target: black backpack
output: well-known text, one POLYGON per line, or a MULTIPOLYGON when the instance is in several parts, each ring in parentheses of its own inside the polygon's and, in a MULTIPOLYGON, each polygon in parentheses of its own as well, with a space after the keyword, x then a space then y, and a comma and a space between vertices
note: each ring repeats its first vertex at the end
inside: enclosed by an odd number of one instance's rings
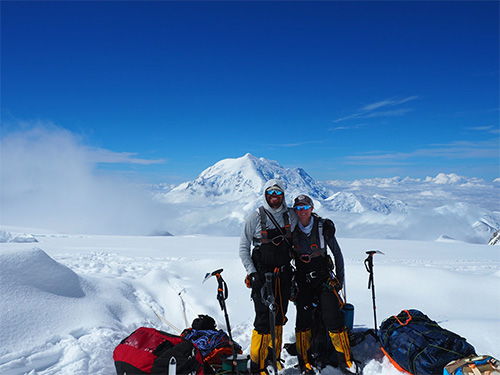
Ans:
POLYGON ((475 349, 462 337, 441 327, 434 321, 420 311, 414 309, 401 311, 397 316, 390 317, 383 321, 378 332, 382 350, 395 367, 408 373, 417 375, 424 375, 443 374, 444 367, 453 360, 475 354, 475 349))
POLYGON ((196 330, 216 330, 216 324, 215 320, 211 317, 207 315, 198 315, 198 317, 193 320, 192 324, 192 328, 196 330))
POLYGON ((152 328, 141 327, 123 340, 120 343, 115 349, 113 354, 116 370, 118 375, 147 374, 160 374, 164 375, 169 374, 169 367, 172 357, 175 358, 177 374, 193 374, 200 375, 204 374, 202 357, 196 346, 190 341, 186 340, 179 336, 172 335, 152 328))

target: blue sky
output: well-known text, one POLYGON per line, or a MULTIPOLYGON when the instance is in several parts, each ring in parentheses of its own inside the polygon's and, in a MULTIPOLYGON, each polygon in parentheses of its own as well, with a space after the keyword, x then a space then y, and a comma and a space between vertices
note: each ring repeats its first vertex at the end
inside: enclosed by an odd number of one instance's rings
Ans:
POLYGON ((1 95, 2 137, 26 132, 36 124, 73 134, 83 148, 91 151, 100 171, 131 175, 148 182, 178 183, 193 179, 203 170, 221 159, 240 157, 247 153, 274 160, 286 167, 302 167, 316 180, 406 176, 421 178, 443 172, 483 178, 490 181, 499 177, 499 3, 495 1, 359 2, 340 1, 330 2, 116 2, 2 2, 1 7, 1 95))

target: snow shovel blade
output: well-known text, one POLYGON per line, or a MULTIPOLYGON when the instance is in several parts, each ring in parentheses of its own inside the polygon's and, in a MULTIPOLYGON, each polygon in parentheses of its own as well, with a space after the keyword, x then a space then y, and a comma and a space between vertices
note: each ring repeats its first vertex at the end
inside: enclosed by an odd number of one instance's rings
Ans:
POLYGON ((219 269, 210 273, 206 273, 206 274, 203 281, 201 282, 203 283, 207 280, 213 276, 214 276, 221 273, 223 270, 224 269, 219 269))

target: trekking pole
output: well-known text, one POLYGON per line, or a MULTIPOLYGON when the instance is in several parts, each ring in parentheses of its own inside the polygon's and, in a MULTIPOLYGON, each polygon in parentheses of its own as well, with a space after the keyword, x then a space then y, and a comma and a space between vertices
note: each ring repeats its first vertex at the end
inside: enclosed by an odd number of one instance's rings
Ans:
POLYGON ((365 267, 369 274, 368 289, 372 289, 372 298, 374 318, 375 334, 377 335, 378 330, 377 327, 376 309, 375 290, 374 278, 373 265, 373 255, 375 254, 379 254, 384 255, 384 253, 380 251, 376 250, 365 251, 367 255, 368 253, 368 257, 364 260, 365 267))
POLYGON ((268 307, 269 311, 270 328, 271 332, 272 346, 272 358, 273 364, 274 374, 277 374, 277 361, 276 338, 276 310, 275 299, 272 286, 273 278, 273 273, 269 272, 265 274, 265 282, 261 290, 261 298, 263 303, 268 307))
POLYGON ((225 320, 231 347, 232 355, 232 374, 236 374, 237 362, 237 354, 235 349, 231 331, 231 329, 225 301, 228 297, 228 290, 226 282, 223 279, 221 275, 223 269, 219 269, 211 273, 207 273, 203 282, 212 276, 215 276, 218 282, 218 286, 217 299, 219 302, 221 309, 224 313, 225 320))

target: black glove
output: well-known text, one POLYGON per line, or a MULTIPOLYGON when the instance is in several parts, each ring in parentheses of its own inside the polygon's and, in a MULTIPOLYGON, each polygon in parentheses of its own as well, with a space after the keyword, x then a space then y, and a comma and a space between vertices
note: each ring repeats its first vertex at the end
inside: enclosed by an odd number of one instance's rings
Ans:
POLYGON ((325 219, 323 223, 323 230, 324 236, 328 239, 330 239, 334 237, 336 231, 334 223, 329 219, 325 219))
POLYGON ((264 283, 264 281, 261 276, 256 272, 249 274, 250 287, 251 285, 252 290, 257 291, 260 293, 260 289, 261 289, 264 283))

